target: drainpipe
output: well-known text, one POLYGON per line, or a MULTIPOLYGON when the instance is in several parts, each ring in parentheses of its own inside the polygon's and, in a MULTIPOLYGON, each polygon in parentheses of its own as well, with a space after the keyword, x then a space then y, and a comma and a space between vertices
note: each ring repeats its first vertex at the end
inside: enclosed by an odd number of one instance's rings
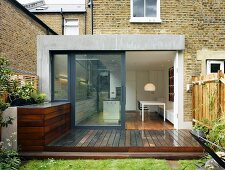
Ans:
POLYGON ((93 0, 89 0, 88 6, 91 10, 91 35, 93 35, 93 9, 94 3, 93 5, 93 0))
POLYGON ((87 22, 86 24, 87 20, 87 13, 85 11, 85 13, 84 16, 85 14, 84 18, 85 22, 84 20, 85 24, 84 22, 85 26, 84 24, 85 30, 84 29, 85 33, 84 33, 86 36, 87 32, 87 22))
POLYGON ((47 28, 46 31, 47 31, 47 35, 51 34, 50 33, 49 28, 47 28))
POLYGON ((63 9, 61 7, 61 11, 62 21, 62 27, 61 25, 62 31, 62 35, 64 35, 64 20, 63 9))

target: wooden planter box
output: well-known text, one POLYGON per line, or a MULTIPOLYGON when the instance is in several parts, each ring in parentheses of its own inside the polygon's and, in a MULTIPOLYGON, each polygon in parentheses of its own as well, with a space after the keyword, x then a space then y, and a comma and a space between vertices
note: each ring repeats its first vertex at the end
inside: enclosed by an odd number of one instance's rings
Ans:
POLYGON ((52 141, 56 139, 70 130, 70 104, 68 103, 58 102, 56 103, 51 103, 39 105, 34 105, 19 107, 18 110, 18 146, 21 151, 45 151, 45 146, 52 142, 52 141))

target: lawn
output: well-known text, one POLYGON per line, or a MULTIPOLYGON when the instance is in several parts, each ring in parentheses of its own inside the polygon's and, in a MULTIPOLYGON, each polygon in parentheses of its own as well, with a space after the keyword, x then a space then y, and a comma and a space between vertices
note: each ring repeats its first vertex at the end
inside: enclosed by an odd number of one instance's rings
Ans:
MULTIPOLYGON (((99 160, 59 160, 50 159, 46 160, 33 160, 28 162, 21 167, 20 170, 74 170, 127 170, 171 170, 175 168, 171 168, 166 160, 150 159, 121 159, 99 160)), ((179 170, 195 170, 196 167, 195 167, 193 163, 197 161, 195 160, 180 160, 178 163, 178 167, 174 169, 179 170)))

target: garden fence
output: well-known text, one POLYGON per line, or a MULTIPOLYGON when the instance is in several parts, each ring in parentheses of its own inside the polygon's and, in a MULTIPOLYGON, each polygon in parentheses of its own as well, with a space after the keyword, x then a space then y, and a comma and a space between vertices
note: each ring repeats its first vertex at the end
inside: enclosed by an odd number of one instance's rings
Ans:
POLYGON ((192 107, 193 115, 193 121, 199 123, 203 125, 208 126, 205 122, 211 122, 223 116, 225 116, 225 82, 224 75, 225 74, 220 71, 217 73, 215 73, 204 76, 193 76, 192 79, 193 88, 192 89, 192 99, 193 105, 192 103, 193 109, 192 107))

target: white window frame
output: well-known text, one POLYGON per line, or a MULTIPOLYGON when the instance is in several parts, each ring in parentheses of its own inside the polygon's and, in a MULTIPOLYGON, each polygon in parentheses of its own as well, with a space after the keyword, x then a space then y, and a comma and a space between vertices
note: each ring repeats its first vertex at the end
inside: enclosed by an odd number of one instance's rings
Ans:
POLYGON ((211 64, 220 64, 220 70, 224 71, 224 61, 222 60, 207 60, 207 74, 211 74, 211 64))
MULTIPOLYGON (((131 14, 130 22, 137 23, 135 22, 140 22, 144 23, 142 22, 151 23, 161 23, 162 21, 160 18, 160 0, 157 0, 157 13, 156 17, 133 17, 133 0, 130 0, 130 9, 131 13, 130 16, 131 14)), ((145 4, 145 0, 144 0, 144 4, 145 4)), ((145 11, 145 8, 144 9, 145 11)))
MULTIPOLYGON (((77 27, 78 29, 78 34, 73 34, 75 35, 79 35, 80 34, 79 27, 79 19, 71 18, 65 18, 64 21, 64 35, 66 35, 65 32, 65 28, 68 27, 77 27), (74 20, 75 21, 76 19, 77 23, 78 24, 67 24, 67 20, 68 22, 69 20, 73 21, 74 20)), ((69 35, 68 33, 67 35, 69 35)))

